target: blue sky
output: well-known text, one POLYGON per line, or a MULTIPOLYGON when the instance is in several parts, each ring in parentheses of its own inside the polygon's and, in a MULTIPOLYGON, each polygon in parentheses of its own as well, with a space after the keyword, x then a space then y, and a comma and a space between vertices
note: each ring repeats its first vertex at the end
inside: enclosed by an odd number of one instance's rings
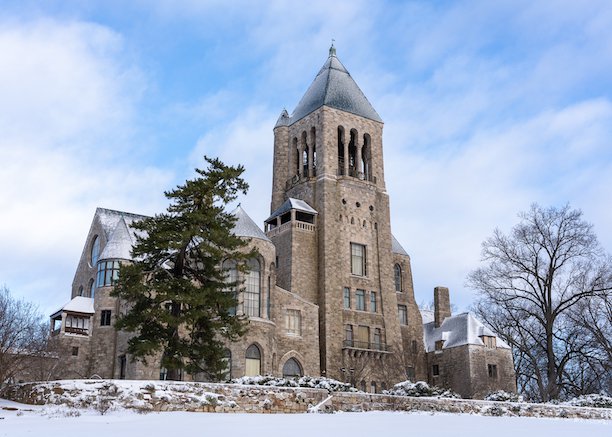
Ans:
POLYGON ((333 37, 340 58, 384 120, 384 156, 393 232, 411 255, 417 302, 429 302, 435 285, 448 285, 458 310, 468 309, 475 295, 464 286, 466 274, 479 264, 481 242, 497 227, 507 231, 532 202, 557 206, 567 203, 582 210, 608 252, 612 252, 612 3, 608 1, 362 1, 88 1, 2 1, 0 14, 0 279, 15 295, 36 302, 46 315, 69 300, 72 278, 96 206, 149 214, 163 210, 166 204, 162 193, 192 176, 204 153, 246 166, 251 191, 241 204, 259 224, 267 217, 270 199, 273 125, 284 106, 291 112, 324 62, 333 37))

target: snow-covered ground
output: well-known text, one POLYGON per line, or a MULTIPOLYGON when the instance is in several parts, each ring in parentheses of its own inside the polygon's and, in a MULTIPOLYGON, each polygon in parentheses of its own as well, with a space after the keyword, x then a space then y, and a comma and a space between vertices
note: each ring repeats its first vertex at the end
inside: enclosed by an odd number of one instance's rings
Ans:
POLYGON ((0 399, 0 437, 67 435, 87 435, 87 437, 130 436, 164 437, 189 435, 196 436, 238 436, 260 437, 283 436, 299 437, 326 436, 340 437, 377 436, 434 436, 507 437, 553 436, 558 437, 585 435, 595 437, 612 436, 612 421, 577 420, 567 419, 544 419, 520 417, 491 417, 468 415, 388 412, 318 414, 226 414, 177 412, 140 414, 126 410, 109 411, 104 416, 93 410, 78 410, 56 406, 33 406, 20 404, 0 399))

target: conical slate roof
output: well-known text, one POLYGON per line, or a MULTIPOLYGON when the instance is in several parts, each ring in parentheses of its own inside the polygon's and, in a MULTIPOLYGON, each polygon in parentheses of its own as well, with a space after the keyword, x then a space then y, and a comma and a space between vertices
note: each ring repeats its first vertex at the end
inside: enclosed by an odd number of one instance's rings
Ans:
POLYGON ((394 253, 407 256, 408 254, 395 237, 396 236, 392 235, 392 253, 394 253))
POLYGON ((257 238, 268 241, 271 241, 265 234, 249 216, 240 205, 235 210, 230 213, 238 218, 235 223, 233 231, 234 235, 242 237, 257 238))
POLYGON ((132 258, 130 253, 133 245, 133 241, 124 217, 121 217, 112 233, 99 258, 99 260, 119 259, 126 260, 131 260, 132 258))
POLYGON ((338 109, 376 121, 382 122, 382 120, 344 66, 336 56, 335 48, 332 46, 329 57, 291 115, 291 124, 299 120, 323 105, 338 109))

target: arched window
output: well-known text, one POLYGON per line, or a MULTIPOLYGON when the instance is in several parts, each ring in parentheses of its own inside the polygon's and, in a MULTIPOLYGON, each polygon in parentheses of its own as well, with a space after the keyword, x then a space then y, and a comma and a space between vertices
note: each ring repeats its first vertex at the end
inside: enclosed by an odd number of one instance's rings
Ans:
POLYGON ((79 288, 77 295, 79 296, 83 296, 84 290, 83 286, 81 285, 79 288))
POLYGON ((356 159, 357 147, 356 142, 357 144, 357 131, 351 128, 350 135, 350 139, 348 147, 349 159, 349 176, 357 177, 357 171, 358 164, 356 159))
POLYGON ((258 346, 253 344, 247 348, 246 353, 246 357, 245 376, 256 376, 261 374, 261 352, 258 346))
POLYGON ((98 236, 96 235, 92 243, 90 255, 91 267, 97 266, 96 265, 99 258, 100 250, 100 240, 98 236))
POLYGON ((302 366, 300 364, 295 358, 289 358, 285 363, 283 367, 283 377, 288 378, 286 377, 295 378, 303 376, 302 366))
POLYGON ((345 155, 344 157, 345 152, 344 129, 342 126, 338 126, 338 175, 344 175, 345 173, 344 169, 345 163, 345 155))
POLYGON ((311 143, 313 155, 312 159, 312 163, 313 175, 316 175, 317 158, 316 143, 316 131, 315 127, 311 127, 311 143))
POLYGON ((93 278, 91 278, 89 284, 89 296, 90 298, 94 298, 95 292, 95 282, 93 278))
POLYGON ((401 292, 402 290, 402 272, 401 268, 399 264, 395 264, 394 267, 394 275, 395 291, 397 292, 401 292))
POLYGON ((364 179, 370 181, 372 180, 371 169, 371 139, 368 134, 364 134, 363 139, 364 143, 362 149, 362 154, 361 152, 363 167, 362 165, 364 175, 364 179))
POLYGON ((257 259, 251 258, 247 264, 249 271, 248 275, 246 277, 244 299, 244 314, 250 317, 260 317, 260 298, 261 294, 260 271, 260 264, 257 259))
MULTIPOLYGON (((236 263, 234 260, 224 260, 222 264, 222 268, 225 273, 225 282, 227 285, 225 291, 229 293, 233 293, 234 298, 238 297, 236 291, 238 279, 238 273, 236 263)), ((236 315, 236 307, 234 306, 227 311, 231 315, 236 315)))
POLYGON ((294 171, 295 169, 294 175, 298 175, 299 173, 300 159, 299 152, 298 141, 296 137, 294 137, 293 142, 293 154, 294 158, 293 159, 293 163, 294 171))

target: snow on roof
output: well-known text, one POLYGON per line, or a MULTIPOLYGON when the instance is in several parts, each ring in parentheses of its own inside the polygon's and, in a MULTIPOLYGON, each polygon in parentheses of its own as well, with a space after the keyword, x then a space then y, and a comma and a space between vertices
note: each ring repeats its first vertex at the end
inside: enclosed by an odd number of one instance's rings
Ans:
POLYGON ((127 260, 132 260, 131 252, 134 242, 131 236, 124 217, 121 217, 105 246, 98 260, 120 259, 127 260))
POLYGON ((265 220, 267 222, 295 208, 295 210, 312 214, 318 214, 318 212, 307 203, 302 200, 294 198, 288 198, 280 207, 273 212, 269 218, 265 220))
POLYGON ((236 216, 237 220, 236 220, 233 231, 234 235, 242 237, 257 238, 267 241, 271 241, 265 234, 249 216, 240 205, 230 214, 236 216))
POLYGON ((95 314, 93 299, 91 298, 80 296, 76 296, 70 301, 52 315, 52 317, 62 312, 72 312, 88 314, 95 314))
POLYGON ((429 323, 434 321, 435 319, 434 311, 433 310, 425 309, 420 309, 421 314, 422 318, 423 324, 429 323))
POLYGON ((484 335, 496 337, 496 343, 498 348, 503 348, 510 349, 510 347, 494 333, 475 317, 473 313, 469 312, 445 318, 440 327, 436 328, 433 321, 424 324, 424 340, 427 353, 435 350, 435 343, 440 340, 444 340, 443 349, 446 349, 469 344, 476 345, 484 345, 480 337, 484 335))
POLYGON ((408 254, 395 237, 396 236, 392 235, 392 253, 409 256, 408 255, 408 254))
POLYGON ((136 241, 136 231, 132 225, 135 222, 149 217, 146 216, 122 211, 120 211, 97 207, 95 214, 104 230, 107 241, 109 240, 111 235, 116 228, 119 220, 123 219, 128 229, 132 241, 136 241))
POLYGON ((324 105, 338 109, 382 123, 380 117, 349 73, 336 56, 335 49, 330 51, 329 57, 302 98, 293 112, 288 124, 292 124, 324 105))

